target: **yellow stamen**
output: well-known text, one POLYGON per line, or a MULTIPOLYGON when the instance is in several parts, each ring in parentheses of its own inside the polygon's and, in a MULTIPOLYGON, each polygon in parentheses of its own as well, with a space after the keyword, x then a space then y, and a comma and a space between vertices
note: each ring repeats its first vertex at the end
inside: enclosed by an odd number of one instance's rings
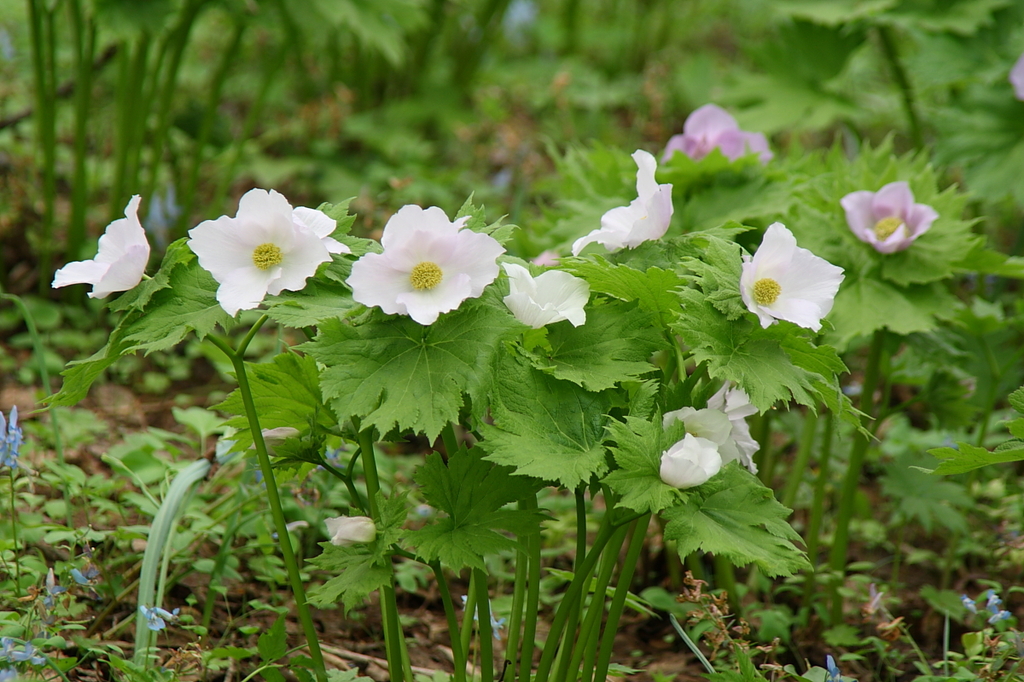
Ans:
POLYGON ((431 290, 441 283, 443 278, 443 270, 436 264, 429 261, 423 261, 414 266, 410 273, 410 281, 413 287, 418 290, 431 290))
POLYGON ((780 285, 776 280, 769 278, 761 278, 754 283, 753 288, 753 297, 755 302, 759 305, 771 305, 776 301, 781 293, 782 289, 780 285))
POLYGON ((281 249, 273 243, 265 243, 256 247, 253 252, 252 257, 253 262, 256 267, 262 270, 267 270, 274 266, 279 265, 283 259, 283 255, 281 249))
POLYGON ((875 236, 879 241, 883 241, 893 234, 904 222, 896 217, 887 217, 877 222, 873 229, 875 236))

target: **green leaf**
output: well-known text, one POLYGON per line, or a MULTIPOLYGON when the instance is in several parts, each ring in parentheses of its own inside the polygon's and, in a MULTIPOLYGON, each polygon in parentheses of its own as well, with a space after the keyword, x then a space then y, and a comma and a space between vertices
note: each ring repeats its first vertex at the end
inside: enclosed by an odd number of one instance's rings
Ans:
POLYGON ((716 237, 712 237, 707 240, 707 245, 701 258, 686 258, 683 263, 697 275, 697 280, 708 301, 730 320, 735 320, 749 312, 742 300, 739 286, 742 269, 742 260, 739 245, 716 237))
POLYGON ((687 289, 680 293, 684 306, 684 315, 672 327, 691 349, 696 362, 706 362, 710 377, 730 380, 743 388, 750 397, 751 403, 763 412, 776 402, 794 400, 805 405, 814 406, 819 396, 815 383, 825 378, 795 365, 776 337, 779 333, 799 334, 794 324, 778 323, 780 330, 764 331, 748 317, 733 321, 717 310, 703 294, 695 289, 687 289))
POLYGON ((549 325, 547 339, 550 350, 538 349, 528 354, 536 367, 560 379, 569 381, 595 392, 614 387, 619 382, 637 379, 657 368, 648 361, 653 352, 668 346, 652 315, 641 310, 633 304, 614 302, 588 309, 586 324, 576 327, 565 321, 549 325))
POLYGON ((185 237, 169 244, 158 272, 150 278, 144 279, 134 288, 125 292, 109 304, 109 308, 114 311, 143 310, 155 293, 171 286, 170 275, 178 266, 183 265, 193 259, 194 255, 188 247, 185 237))
POLYGON ((624 301, 637 301, 640 308, 646 312, 659 314, 662 324, 667 324, 680 309, 679 299, 674 292, 684 284, 682 278, 673 271, 654 267, 641 270, 625 265, 614 265, 600 256, 593 256, 588 259, 566 259, 568 272, 587 280, 592 292, 602 293, 624 301))
POLYGON ((328 368, 320 375, 323 392, 341 420, 356 415, 385 434, 395 427, 424 433, 429 439, 435 438, 447 423, 457 421, 465 392, 473 398, 481 398, 490 381, 490 365, 501 340, 523 328, 504 308, 478 300, 465 302, 460 309, 442 316, 431 326, 423 326, 405 316, 388 316, 373 310, 361 324, 348 324, 326 319, 315 339, 301 347, 328 368))
MULTIPOLYGON (((262 428, 292 427, 302 432, 308 431, 312 424, 318 424, 325 429, 335 426, 337 422, 320 397, 319 372, 315 361, 312 357, 286 352, 275 356, 271 363, 246 364, 246 370, 252 395, 262 428)), ((239 389, 235 389, 225 400, 213 408, 236 416, 226 423, 239 430, 234 437, 239 448, 247 448, 252 442, 248 419, 239 389)))
POLYGON ((829 320, 834 326, 834 330, 826 334, 826 339, 841 349, 846 347, 850 340, 858 336, 870 336, 876 329, 886 328, 895 333, 903 335, 933 330, 938 324, 938 316, 952 314, 959 306, 959 301, 939 284, 919 285, 902 289, 883 281, 865 277, 843 285, 837 295, 829 320))
POLYGON ((375 556, 367 545, 336 546, 328 542, 320 543, 324 550, 319 556, 312 558, 310 562, 319 568, 335 575, 322 585, 310 590, 308 597, 312 605, 322 607, 331 605, 341 600, 346 612, 362 604, 367 596, 381 587, 390 584, 392 576, 392 568, 390 564, 382 565, 375 560, 375 556))
POLYGON ((428 455, 424 464, 415 471, 414 478, 421 487, 424 498, 434 507, 448 515, 424 527, 406 534, 407 541, 417 548, 420 555, 429 560, 437 559, 455 571, 467 566, 485 569, 484 559, 486 555, 515 549, 518 543, 502 532, 524 535, 538 532, 542 515, 535 511, 503 508, 510 503, 536 492, 536 484, 527 478, 513 476, 510 468, 499 466, 481 459, 484 451, 474 448, 469 450, 460 450, 449 458, 447 465, 438 453, 428 455))
POLYGON ((556 482, 570 489, 607 470, 605 451, 602 445, 607 412, 612 405, 608 393, 592 393, 533 369, 523 359, 508 355, 497 365, 491 403, 492 424, 481 423, 477 426, 484 438, 480 445, 488 451, 488 460, 515 468, 515 474, 556 482))
POLYGON ((675 540, 681 558, 698 549, 726 557, 736 565, 754 563, 768 576, 792 575, 809 567, 806 556, 792 544, 801 538, 784 520, 791 512, 775 500, 773 493, 755 477, 736 463, 729 463, 721 472, 706 483, 685 492, 686 502, 663 511, 663 515, 668 521, 664 534, 666 540, 675 540))
POLYGON ((963 442, 957 442, 957 448, 943 447, 927 450, 929 454, 943 461, 931 473, 938 475, 952 475, 964 473, 989 465, 1024 460, 1024 447, 994 452, 963 442))
POLYGON ((608 426, 609 438, 616 443, 610 449, 619 468, 606 475, 605 481, 610 487, 622 496, 621 505, 639 512, 658 512, 679 502, 681 491, 662 482, 660 471, 662 453, 668 449, 685 435, 685 424, 677 421, 665 432, 661 426, 662 415, 656 413, 653 421, 626 416, 626 422, 611 421, 608 426))
POLYGON ((298 292, 284 291, 281 295, 268 297, 265 302, 267 306, 267 316, 282 325, 298 328, 318 325, 325 319, 344 319, 360 308, 358 304, 352 300, 351 293, 347 287, 334 283, 311 280, 306 285, 304 289, 298 292))
POLYGON ((271 663, 284 657, 287 651, 287 638, 285 632, 285 619, 281 615, 269 630, 260 635, 257 646, 260 657, 264 663, 271 663))
POLYGON ((912 451, 903 454, 887 467, 881 480, 882 488, 886 496, 895 502, 895 514, 902 522, 917 521, 927 533, 931 533, 937 522, 944 530, 957 534, 965 533, 968 529, 966 516, 959 510, 971 507, 974 503, 962 484, 929 476, 926 470, 922 470, 921 464, 930 464, 931 458, 918 452, 912 451))
POLYGON ((212 332, 218 324, 226 328, 232 320, 217 301, 216 294, 219 285, 208 272, 199 266, 193 254, 184 262, 174 267, 169 277, 169 286, 153 293, 144 310, 144 314, 125 330, 125 340, 131 344, 131 350, 143 349, 148 352, 168 349, 182 341, 189 332, 194 332, 199 340, 212 332))

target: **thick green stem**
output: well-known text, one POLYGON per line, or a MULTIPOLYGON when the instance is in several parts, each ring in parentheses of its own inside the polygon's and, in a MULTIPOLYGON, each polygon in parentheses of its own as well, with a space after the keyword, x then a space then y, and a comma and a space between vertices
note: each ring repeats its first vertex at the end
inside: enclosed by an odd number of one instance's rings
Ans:
POLYGON ((808 464, 813 447, 818 418, 816 413, 808 411, 804 418, 804 422, 796 458, 789 476, 781 501, 784 506, 792 509, 801 483, 808 464))
POLYGON ((646 538, 646 532, 650 519, 649 513, 642 516, 633 523, 632 536, 617 584, 616 590, 609 608, 607 622, 602 636, 600 652, 597 661, 594 678, 598 682, 606 679, 609 665, 613 650, 615 636, 632 580, 640 552, 646 538))
POLYGON ((465 651, 462 646, 459 626, 450 591, 440 563, 436 560, 430 563, 440 592, 449 630, 449 637, 453 655, 454 671, 454 682, 465 682, 466 676, 466 658, 465 651))
POLYGON ((76 80, 74 99, 74 155, 71 216, 67 236, 67 260, 77 260, 81 255, 81 250, 85 237, 85 223, 88 195, 88 180, 86 162, 88 151, 89 113, 91 98, 96 29, 91 16, 83 16, 81 0, 69 0, 69 8, 74 46, 76 80))
MULTIPOLYGON (((837 590, 846 566, 849 537, 849 529, 860 481, 864 460, 872 438, 860 430, 853 434, 854 441, 851 450, 847 471, 841 488, 835 532, 830 558, 830 566, 838 575, 836 588, 833 592, 832 615, 834 624, 840 622, 842 617, 842 602, 837 590)), ((864 414, 860 425, 866 430, 874 410, 873 396, 877 386, 887 332, 883 328, 875 331, 870 348, 862 388, 860 409, 864 414)))
POLYGON ((239 389, 248 420, 259 464, 265 483, 272 516, 279 539, 282 553, 293 594, 295 598, 297 614, 305 635, 318 682, 326 682, 327 674, 316 630, 310 614, 298 564, 289 540, 289 534, 276 484, 275 474, 272 467, 250 387, 243 357, 231 349, 228 343, 211 335, 210 340, 227 355, 234 368, 239 389))
MULTIPOLYGON (((515 682, 519 667, 519 659, 517 655, 520 641, 520 630, 522 625, 523 607, 526 595, 526 587, 529 564, 529 555, 527 541, 528 536, 520 536, 518 539, 522 548, 516 555, 516 564, 514 581, 512 607, 509 619, 508 636, 505 656, 507 664, 511 669, 507 671, 509 682, 515 682)), ((528 509, 526 501, 520 501, 517 507, 521 510, 528 509)), ((532 614, 532 618, 536 619, 536 614, 532 614)))
POLYGON ((54 28, 53 12, 43 0, 28 0, 31 29, 31 44, 36 106, 35 118, 37 143, 41 158, 43 199, 43 214, 38 237, 39 262, 38 269, 40 273, 39 288, 41 294, 48 293, 50 282, 53 243, 54 210, 56 198, 56 151, 55 108, 56 100, 54 28))

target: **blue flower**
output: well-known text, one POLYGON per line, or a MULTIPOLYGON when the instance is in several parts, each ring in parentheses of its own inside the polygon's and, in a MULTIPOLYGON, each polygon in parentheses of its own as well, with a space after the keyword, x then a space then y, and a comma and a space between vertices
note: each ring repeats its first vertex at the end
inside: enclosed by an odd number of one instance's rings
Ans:
POLYGON ((155 607, 151 608, 140 604, 139 609, 140 614, 146 619, 148 628, 152 631, 158 631, 163 630, 166 626, 166 620, 175 620, 181 609, 175 608, 171 613, 159 607, 155 607))
POLYGON ((826 668, 828 675, 827 682, 842 682, 842 676, 841 672, 837 666, 832 655, 827 655, 826 662, 826 668))
POLYGON ((13 668, 4 668, 0 670, 0 682, 14 682, 17 677, 17 671, 13 668))
POLYGON ((492 612, 490 619, 493 637, 500 641, 502 638, 502 630, 505 628, 506 618, 498 618, 496 619, 492 612))
POLYGON ((999 612, 999 607, 1003 602, 994 589, 990 589, 986 592, 987 600, 986 607, 990 612, 994 614, 999 612))
POLYGON ((1005 610, 998 610, 993 612, 993 615, 986 621, 990 624, 994 624, 1000 621, 1009 619, 1011 616, 1010 612, 1005 610))
POLYGON ((83 586, 94 584, 100 576, 100 572, 96 566, 90 563, 87 563, 83 572, 76 568, 72 568, 70 572, 71 576, 76 583, 83 586))
POLYGON ((35 648, 31 642, 26 642, 21 651, 12 651, 10 655, 10 660, 14 662, 28 662, 34 665, 43 665, 46 661, 45 656, 35 653, 35 648))
POLYGON ((978 613, 975 601, 969 598, 966 594, 962 594, 961 601, 965 608, 969 611, 974 614, 978 613))
POLYGON ((43 599, 44 606, 48 609, 52 609, 55 604, 55 596, 66 592, 67 588, 60 586, 57 582, 52 568, 50 568, 45 581, 46 589, 46 593, 43 599))

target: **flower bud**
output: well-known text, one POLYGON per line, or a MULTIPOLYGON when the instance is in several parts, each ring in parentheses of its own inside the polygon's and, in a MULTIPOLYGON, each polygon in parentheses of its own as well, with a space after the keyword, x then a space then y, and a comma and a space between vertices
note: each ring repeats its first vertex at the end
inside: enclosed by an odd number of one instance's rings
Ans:
POLYGON ((708 439, 686 434, 684 438, 662 454, 660 476, 665 483, 676 488, 684 489, 700 485, 719 472, 723 463, 717 444, 708 439))
POLYGON ((337 546, 346 546, 358 543, 367 543, 373 541, 376 537, 376 528, 373 520, 368 517, 362 516, 349 517, 345 516, 325 518, 326 524, 331 543, 337 546))

